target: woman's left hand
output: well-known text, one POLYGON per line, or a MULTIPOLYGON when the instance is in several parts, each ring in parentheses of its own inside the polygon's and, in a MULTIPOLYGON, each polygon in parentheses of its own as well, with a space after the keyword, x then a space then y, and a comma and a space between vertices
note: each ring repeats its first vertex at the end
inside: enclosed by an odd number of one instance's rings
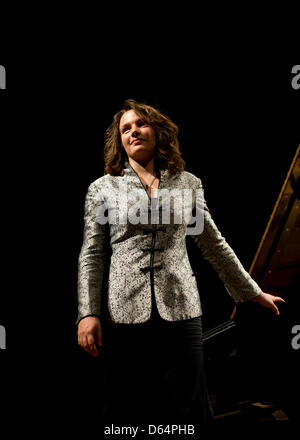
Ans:
POLYGON ((264 307, 269 308, 277 315, 281 314, 280 313, 278 308, 275 303, 277 302, 281 302, 285 303, 284 299, 278 296, 274 296, 270 294, 262 292, 260 295, 252 299, 251 301, 259 303, 260 305, 264 307))

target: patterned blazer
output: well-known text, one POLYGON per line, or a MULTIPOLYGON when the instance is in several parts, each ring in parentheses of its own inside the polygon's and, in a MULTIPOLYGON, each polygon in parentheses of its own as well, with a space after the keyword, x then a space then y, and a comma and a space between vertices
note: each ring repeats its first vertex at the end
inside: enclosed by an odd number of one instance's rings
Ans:
POLYGON ((160 315, 164 320, 175 321, 201 316, 202 312, 196 278, 193 274, 186 247, 186 231, 190 224, 189 217, 182 216, 181 223, 176 220, 176 202, 167 205, 160 193, 163 189, 170 191, 188 189, 192 194, 190 205, 192 215, 199 211, 202 216, 203 230, 192 235, 203 257, 209 261, 224 284, 228 292, 236 302, 244 302, 261 294, 261 289, 246 271, 230 246, 217 228, 211 216, 203 195, 203 187, 200 179, 187 171, 172 176, 165 170, 160 170, 159 194, 155 205, 150 205, 154 200, 149 197, 138 175, 126 161, 123 176, 112 176, 107 174, 97 179, 89 186, 86 197, 85 208, 83 242, 79 257, 78 284, 78 315, 76 323, 86 316, 95 315, 115 323, 141 323, 150 319, 152 303, 154 297, 160 315), (134 216, 140 221, 124 221, 131 211, 138 213, 134 216), (162 216, 167 207, 170 212, 168 222, 162 216), (202 203, 198 203, 197 194, 202 194, 202 203), (129 197, 138 192, 140 199, 129 197), (151 210, 155 210, 156 216, 151 217, 151 210), (107 221, 103 222, 106 215, 107 221))

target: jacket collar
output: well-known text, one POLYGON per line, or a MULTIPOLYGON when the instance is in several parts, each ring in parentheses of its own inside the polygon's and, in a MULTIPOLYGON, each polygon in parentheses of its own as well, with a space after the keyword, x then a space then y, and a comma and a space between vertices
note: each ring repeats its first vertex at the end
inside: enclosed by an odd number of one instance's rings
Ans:
MULTIPOLYGON (((139 179, 139 177, 137 173, 132 167, 127 160, 126 162, 125 160, 124 167, 124 175, 129 176, 134 176, 139 179)), ((163 183, 168 177, 169 175, 168 170, 159 169, 160 181, 159 187, 161 188, 163 183)))

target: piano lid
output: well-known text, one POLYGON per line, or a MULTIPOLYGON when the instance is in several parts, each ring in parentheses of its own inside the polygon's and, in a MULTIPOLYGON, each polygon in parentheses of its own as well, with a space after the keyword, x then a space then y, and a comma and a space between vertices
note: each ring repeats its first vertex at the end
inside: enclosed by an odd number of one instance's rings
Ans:
POLYGON ((259 285, 263 291, 280 295, 282 293, 282 289, 289 286, 300 272, 300 165, 300 145, 297 150, 284 183, 277 200, 249 271, 252 277, 259 285))

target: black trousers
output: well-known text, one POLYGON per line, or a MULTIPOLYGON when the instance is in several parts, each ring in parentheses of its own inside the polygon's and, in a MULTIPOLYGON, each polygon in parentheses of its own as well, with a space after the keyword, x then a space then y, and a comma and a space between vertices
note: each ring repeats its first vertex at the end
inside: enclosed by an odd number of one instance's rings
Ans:
POLYGON ((208 399, 203 362, 203 350, 201 317, 180 321, 171 322, 163 320, 160 316, 154 301, 154 306, 150 320, 144 323, 136 324, 102 324, 103 342, 102 350, 104 366, 104 402, 102 416, 102 424, 122 424, 127 426, 131 424, 189 424, 201 425, 212 421, 213 415, 208 399))

